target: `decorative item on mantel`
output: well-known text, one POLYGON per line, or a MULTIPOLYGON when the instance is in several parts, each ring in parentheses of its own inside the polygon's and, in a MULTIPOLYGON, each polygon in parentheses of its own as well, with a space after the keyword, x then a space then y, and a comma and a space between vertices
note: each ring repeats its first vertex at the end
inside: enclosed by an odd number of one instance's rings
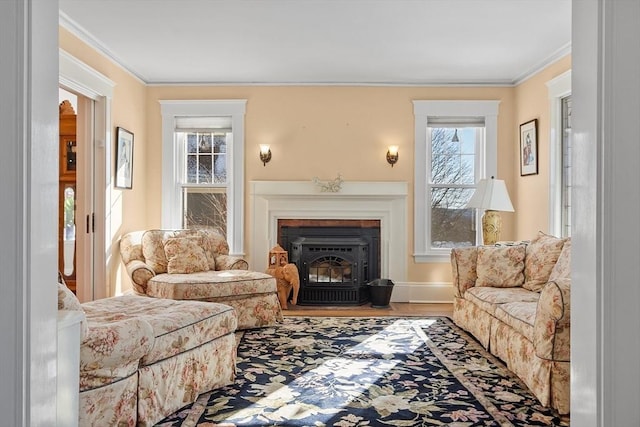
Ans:
POLYGON ((340 172, 335 180, 324 182, 320 181, 318 177, 313 177, 313 183, 320 187, 320 192, 329 192, 336 193, 340 191, 342 187, 343 180, 340 172))
POLYGON ((299 272, 296 265, 292 263, 288 263, 288 253, 279 245, 277 245, 269 251, 268 266, 266 273, 276 278, 277 292, 281 307, 284 310, 288 309, 288 299, 293 289, 292 304, 296 305, 298 297, 300 285, 299 272))

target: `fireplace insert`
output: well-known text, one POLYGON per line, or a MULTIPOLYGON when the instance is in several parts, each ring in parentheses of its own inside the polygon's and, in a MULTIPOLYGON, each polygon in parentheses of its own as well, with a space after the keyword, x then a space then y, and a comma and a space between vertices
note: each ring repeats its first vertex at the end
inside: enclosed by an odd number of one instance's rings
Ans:
POLYGON ((366 285, 370 278, 369 253, 371 244, 361 237, 298 237, 291 242, 291 262, 295 263, 300 273, 300 290, 298 298, 298 305, 355 305, 362 304, 368 301, 368 289, 366 285))

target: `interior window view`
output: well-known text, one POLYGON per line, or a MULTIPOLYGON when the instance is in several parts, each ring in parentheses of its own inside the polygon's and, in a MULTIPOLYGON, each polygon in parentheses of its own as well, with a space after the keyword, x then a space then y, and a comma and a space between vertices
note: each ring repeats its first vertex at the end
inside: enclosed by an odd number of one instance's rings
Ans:
POLYGON ((640 374, 634 371, 640 351, 621 324, 636 324, 635 293, 619 296, 637 278, 635 250, 640 171, 634 105, 640 85, 637 73, 629 71, 631 41, 640 31, 627 23, 640 6, 566 0, 455 2, 393 0, 291 1, 55 1, 0 2, 0 22, 28 43, 0 49, 12 67, 2 93, 7 101, 25 98, 2 123, 11 145, 1 168, 9 206, 0 216, 9 227, 5 268, 9 292, 4 312, 14 320, 5 329, 7 373, 7 425, 31 426, 571 426, 631 425, 640 419, 640 408, 632 404, 640 374), (57 310, 54 295, 47 278, 57 277, 57 310), (610 21, 634 33, 623 38, 610 21), (17 63, 26 66, 23 77, 14 76, 17 63), (37 22, 56 19, 55 31, 37 22), (523 32, 523 22, 537 28, 523 32))
POLYGON ((183 202, 183 220, 182 225, 184 229, 207 228, 218 230, 226 237, 227 219, 227 199, 226 194, 227 172, 226 140, 231 138, 231 133, 224 133, 176 132, 176 144, 185 147, 184 163, 185 175, 181 181, 183 202))

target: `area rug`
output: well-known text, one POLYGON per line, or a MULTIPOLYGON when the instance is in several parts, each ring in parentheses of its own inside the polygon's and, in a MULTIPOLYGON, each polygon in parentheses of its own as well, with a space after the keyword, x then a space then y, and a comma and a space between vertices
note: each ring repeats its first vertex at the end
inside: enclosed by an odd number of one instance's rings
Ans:
POLYGON ((351 318, 287 317, 280 326, 248 331, 241 336, 238 347, 237 377, 234 384, 200 396, 197 401, 159 423, 160 427, 179 426, 337 426, 344 427, 367 426, 567 426, 568 421, 540 404, 519 379, 509 372, 503 363, 488 353, 472 338, 445 317, 416 318, 408 317, 351 318))

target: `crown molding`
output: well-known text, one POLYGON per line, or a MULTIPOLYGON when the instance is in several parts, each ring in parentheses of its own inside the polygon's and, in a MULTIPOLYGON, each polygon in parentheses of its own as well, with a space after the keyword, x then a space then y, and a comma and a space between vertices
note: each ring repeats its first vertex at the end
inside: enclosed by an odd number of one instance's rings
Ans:
POLYGON ((120 58, 112 52, 103 44, 89 32, 63 12, 59 10, 59 25, 68 31, 97 52, 102 55, 121 68, 141 83, 147 85, 147 79, 143 76, 136 72, 130 67, 120 58))

